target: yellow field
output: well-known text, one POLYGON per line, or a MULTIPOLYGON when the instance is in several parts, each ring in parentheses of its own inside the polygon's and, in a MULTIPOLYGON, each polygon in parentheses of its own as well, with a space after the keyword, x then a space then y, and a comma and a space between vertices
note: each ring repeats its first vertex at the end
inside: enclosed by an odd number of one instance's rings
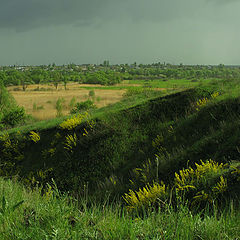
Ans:
MULTIPOLYGON (((76 83, 67 84, 67 90, 64 90, 63 84, 59 86, 57 91, 53 86, 47 85, 39 85, 40 89, 44 89, 46 90, 34 91, 38 86, 38 85, 29 85, 26 91, 22 91, 20 86, 17 87, 20 91, 16 91, 16 86, 9 87, 8 89, 13 96, 16 100, 19 106, 23 106, 28 114, 30 114, 35 118, 41 120, 55 118, 57 114, 56 107, 56 103, 59 97, 64 99, 62 115, 68 115, 71 108, 69 105, 73 97, 77 101, 75 102, 79 102, 87 100, 89 96, 89 90, 84 89, 80 89, 81 85, 76 83)), ((95 103, 97 107, 102 107, 115 102, 120 101, 125 90, 113 90, 99 89, 95 89, 95 103)), ((99 87, 101 85, 88 85, 84 84, 83 86, 99 87)))

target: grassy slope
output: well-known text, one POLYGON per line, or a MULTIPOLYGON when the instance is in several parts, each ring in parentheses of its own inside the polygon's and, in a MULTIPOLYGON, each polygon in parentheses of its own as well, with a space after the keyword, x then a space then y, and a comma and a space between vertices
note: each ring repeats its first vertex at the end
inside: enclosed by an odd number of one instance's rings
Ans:
MULTIPOLYGON (((125 192, 127 188, 131 170, 142 165, 148 159, 153 160, 155 154, 159 154, 160 162, 158 171, 161 179, 167 180, 173 176, 174 172, 190 164, 211 158, 220 162, 235 160, 239 161, 239 152, 238 148, 240 136, 239 97, 226 97, 226 93, 223 91, 221 81, 217 84, 213 84, 204 88, 191 89, 161 97, 155 97, 149 100, 137 99, 133 97, 131 101, 122 102, 104 109, 98 110, 92 115, 96 122, 94 129, 86 138, 82 137, 82 132, 86 124, 82 124, 72 131, 61 131, 57 126, 62 119, 37 124, 31 129, 37 129, 41 137, 41 141, 37 144, 28 141, 21 150, 25 156, 21 162, 22 174, 26 176, 29 172, 52 167, 54 172, 48 177, 54 177, 63 189, 73 188, 87 180, 90 185, 112 175, 116 175, 122 182, 123 188, 120 192, 125 192), (197 99, 210 96, 209 90, 216 91, 216 85, 222 91, 223 95, 210 102, 198 111, 194 105, 197 99), (76 133, 79 139, 77 147, 71 156, 67 155, 64 149, 64 142, 67 135, 76 133), (158 134, 164 139, 161 145, 166 149, 162 152, 152 146, 152 142, 158 134), (51 146, 56 148, 56 155, 44 157, 42 153, 51 146), (55 136, 58 131, 62 135, 54 144, 55 136)), ((229 92, 232 82, 223 87, 229 92)), ((25 127, 21 132, 28 132, 31 128, 25 127)))
MULTIPOLYGON (((193 101, 195 101, 198 97, 208 93, 193 90, 183 92, 156 98, 133 107, 118 111, 113 111, 100 117, 96 118, 97 123, 94 130, 87 139, 80 141, 75 156, 78 154, 78 162, 84 161, 88 164, 87 159, 97 166, 101 168, 98 163, 103 162, 113 170, 116 171, 126 172, 149 157, 152 157, 152 148, 151 143, 153 138, 157 135, 164 124, 177 118, 183 117, 193 101)), ((65 156, 62 151, 64 147, 61 142, 56 145, 59 154, 52 158, 45 160, 41 157, 41 153, 50 146, 55 134, 60 131, 55 124, 53 127, 43 129, 39 128, 38 130, 41 136, 40 144, 28 143, 23 150, 24 154, 24 158, 22 162, 25 170, 31 170, 38 169, 44 166, 55 167, 58 162, 64 161, 65 156)), ((85 127, 83 123, 73 131, 79 133, 85 127)), ((63 142, 66 135, 72 133, 72 131, 68 132, 62 132, 63 137, 58 141, 63 142)))
POLYGON ((41 196, 38 189, 31 192, 18 183, 0 178, 0 197, 1 201, 0 208, 0 239, 4 240, 21 239, 41 240, 44 239, 70 239, 74 240, 83 239, 113 240, 122 239, 130 240, 141 239, 190 239, 188 240, 201 239, 207 240, 214 239, 238 239, 240 230, 240 213, 235 211, 230 207, 223 213, 219 213, 216 209, 213 215, 209 216, 207 211, 202 214, 192 215, 187 208, 183 206, 179 206, 178 210, 174 211, 170 208, 158 213, 153 211, 150 216, 141 218, 133 217, 118 205, 112 205, 106 204, 88 207, 85 200, 76 202, 71 198, 66 195, 60 195, 56 188, 47 195, 41 196), (13 209, 13 206, 24 200, 22 204, 13 209))

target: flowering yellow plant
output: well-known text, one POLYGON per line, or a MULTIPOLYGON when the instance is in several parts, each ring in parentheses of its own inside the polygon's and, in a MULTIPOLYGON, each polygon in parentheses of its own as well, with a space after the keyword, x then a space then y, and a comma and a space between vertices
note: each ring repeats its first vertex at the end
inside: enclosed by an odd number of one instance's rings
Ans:
POLYGON ((144 187, 141 190, 141 188, 137 191, 136 192, 130 189, 128 194, 127 192, 123 198, 127 204, 128 205, 127 208, 129 211, 135 210, 139 210, 145 208, 147 208, 155 203, 156 203, 156 201, 160 199, 164 199, 166 195, 166 188, 165 184, 162 183, 161 185, 157 183, 153 183, 153 185, 148 184, 144 187))
POLYGON ((215 185, 217 186, 213 187, 213 191, 217 193, 222 193, 226 191, 227 189, 227 180, 223 178, 225 177, 221 176, 220 179, 220 181, 215 185))
POLYGON ((219 92, 214 92, 216 93, 211 94, 211 98, 215 98, 219 96, 219 92))
POLYGON ((3 143, 3 145, 6 149, 11 147, 12 144, 8 133, 4 134, 0 136, 0 141, 4 142, 3 143))
MULTIPOLYGON (((199 99, 196 103, 196 110, 199 111, 201 107, 207 104, 208 101, 209 103, 210 99, 206 97, 206 98, 199 99)), ((219 92, 214 92, 216 93, 211 94, 211 98, 213 99, 219 96, 219 92)))
POLYGON ((215 174, 220 173, 224 166, 223 163, 219 164, 210 159, 205 162, 204 163, 201 159, 201 164, 199 164, 195 163, 196 169, 194 169, 190 167, 187 169, 180 170, 179 173, 175 173, 175 178, 176 190, 178 191, 187 190, 191 188, 195 188, 197 187, 193 185, 195 185, 202 181, 208 174, 212 174, 213 173, 215 174))
POLYGON ((233 173, 231 174, 237 174, 238 176, 237 181, 240 181, 240 169, 235 167, 231 167, 235 170, 231 172, 233 173))
POLYGON ((210 159, 205 162, 201 160, 201 164, 194 163, 196 167, 194 170, 191 166, 187 169, 180 170, 179 173, 175 173, 175 185, 176 193, 191 193, 188 196, 192 202, 192 204, 202 201, 207 202, 205 201, 212 203, 214 198, 215 198, 220 194, 224 193, 227 189, 227 180, 221 175, 224 167, 223 163, 220 164, 210 159), (212 184, 212 179, 220 179, 218 181, 215 185, 212 185, 216 181, 214 180, 212 184))
POLYGON ((208 98, 201 98, 203 99, 199 99, 196 103, 196 110, 199 111, 200 107, 204 106, 204 104, 205 106, 208 101, 208 98))
POLYGON ((86 112, 82 114, 75 115, 72 117, 64 121, 59 125, 61 129, 64 129, 71 130, 75 128, 82 123, 84 119, 88 117, 88 113, 86 112))
POLYGON ((75 132, 73 135, 67 135, 65 139, 66 139, 66 140, 64 144, 65 146, 63 147, 67 150, 72 151, 73 147, 76 147, 77 145, 77 137, 75 132))
POLYGON ((29 136, 32 141, 36 143, 39 141, 40 141, 40 135, 37 133, 33 131, 30 131, 30 132, 29 136))

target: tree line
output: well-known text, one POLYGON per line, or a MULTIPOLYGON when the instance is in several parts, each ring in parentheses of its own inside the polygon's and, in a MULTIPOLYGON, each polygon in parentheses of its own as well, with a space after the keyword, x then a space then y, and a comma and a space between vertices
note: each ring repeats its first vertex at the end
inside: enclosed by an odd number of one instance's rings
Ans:
POLYGON ((63 83, 66 90, 67 86, 67 82, 76 82, 86 84, 92 84, 111 85, 122 82, 121 74, 110 70, 106 71, 86 72, 69 71, 53 70, 44 70, 36 68, 32 70, 21 71, 14 69, 9 69, 0 71, 0 78, 5 86, 22 86, 22 90, 23 88, 24 92, 29 84, 43 84, 50 83, 54 85, 57 90, 59 83, 63 83))
POLYGON ((41 84, 50 83, 54 85, 57 90, 59 83, 63 83, 66 90, 68 82, 76 82, 86 84, 90 84, 113 85, 119 83, 123 80, 132 80, 136 79, 140 80, 165 79, 205 79, 209 78, 230 79, 240 79, 240 67, 226 66, 222 64, 215 66, 198 65, 194 66, 180 64, 180 65, 163 64, 159 63, 145 65, 141 64, 137 65, 136 63, 130 65, 126 64, 114 65, 110 65, 108 61, 104 61, 104 64, 98 65, 77 65, 73 64, 65 66, 58 66, 54 65, 44 66, 18 67, 14 66, 10 67, 0 67, 0 79, 4 84, 6 86, 17 85, 21 86, 24 91, 29 84, 41 84))

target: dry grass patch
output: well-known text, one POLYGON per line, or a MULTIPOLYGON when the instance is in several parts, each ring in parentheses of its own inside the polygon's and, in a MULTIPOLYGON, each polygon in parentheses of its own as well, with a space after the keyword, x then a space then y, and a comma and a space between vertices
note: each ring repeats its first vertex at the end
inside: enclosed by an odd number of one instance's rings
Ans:
MULTIPOLYGON (((10 87, 8 88, 16 100, 19 105, 25 108, 27 113, 32 115, 35 118, 41 120, 55 118, 57 114, 56 107, 56 103, 59 98, 64 99, 63 104, 62 115, 68 115, 71 108, 69 105, 73 97, 77 101, 75 102, 79 102, 87 100, 89 96, 89 90, 84 89, 80 89, 81 85, 75 83, 66 85, 68 89, 67 92, 61 84, 57 91, 53 86, 47 85, 40 85, 39 88, 49 89, 48 90, 34 91, 39 85, 29 85, 26 91, 14 91, 15 87, 10 87)), ((102 107, 115 102, 120 101, 125 90, 117 90, 95 89, 95 103, 98 107, 102 107)), ((98 87, 101 85, 94 85, 98 87)), ((84 85, 85 87, 88 85, 84 85)), ((93 87, 93 85, 89 86, 93 87)))

